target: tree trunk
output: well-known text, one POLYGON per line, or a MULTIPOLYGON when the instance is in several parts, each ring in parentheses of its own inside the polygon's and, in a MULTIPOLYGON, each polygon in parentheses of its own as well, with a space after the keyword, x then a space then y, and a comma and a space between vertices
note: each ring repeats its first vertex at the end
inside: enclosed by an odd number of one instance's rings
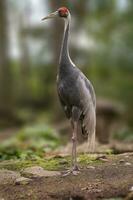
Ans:
POLYGON ((8 118, 12 115, 13 106, 12 91, 12 83, 11 68, 9 60, 8 49, 8 30, 7 11, 7 1, 5 0, 0 0, 0 121, 8 118))
POLYGON ((25 35, 23 29, 24 31, 25 27, 30 27, 31 24, 29 19, 30 19, 31 12, 30 14, 31 9, 30 5, 27 3, 25 7, 25 11, 21 16, 20 14, 19 23, 19 42, 21 54, 20 59, 21 75, 21 79, 20 88, 21 94, 20 96, 22 101, 25 103, 29 100, 31 93, 30 95, 30 90, 28 82, 30 75, 30 70, 31 64, 29 51, 29 47, 27 41, 27 35, 25 35), (26 95, 23 95, 24 94, 26 95))

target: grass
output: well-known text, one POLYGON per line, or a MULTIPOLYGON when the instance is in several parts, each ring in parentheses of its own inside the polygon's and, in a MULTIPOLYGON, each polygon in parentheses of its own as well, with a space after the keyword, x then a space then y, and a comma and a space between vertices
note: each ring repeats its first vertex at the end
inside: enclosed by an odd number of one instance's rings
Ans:
MULTIPOLYGON (((22 159, 10 160, 4 161, 0 163, 0 169, 5 169, 19 171, 25 168, 33 166, 38 166, 42 167, 47 170, 60 170, 69 168, 71 164, 71 158, 70 156, 66 156, 64 157, 60 157, 46 158, 42 158, 44 159, 37 157, 39 158, 33 159, 22 159)), ((96 154, 92 155, 86 154, 82 154, 78 156, 78 162, 81 166, 88 165, 93 163, 94 164, 100 163, 103 161, 96 160, 96 154)))

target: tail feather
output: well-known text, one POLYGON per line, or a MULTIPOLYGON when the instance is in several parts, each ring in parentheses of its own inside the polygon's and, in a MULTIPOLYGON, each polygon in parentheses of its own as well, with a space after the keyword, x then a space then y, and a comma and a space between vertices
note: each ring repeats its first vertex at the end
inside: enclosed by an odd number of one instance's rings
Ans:
POLYGON ((89 152, 94 152, 95 150, 95 129, 93 133, 88 135, 88 148, 89 152))

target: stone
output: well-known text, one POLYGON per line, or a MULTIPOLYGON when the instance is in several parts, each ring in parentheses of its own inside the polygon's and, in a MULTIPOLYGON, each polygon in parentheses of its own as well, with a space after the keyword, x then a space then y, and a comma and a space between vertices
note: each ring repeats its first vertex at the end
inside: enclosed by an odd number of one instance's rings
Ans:
POLYGON ((95 167, 93 166, 88 166, 85 168, 90 169, 95 169, 95 167))
POLYGON ((133 200, 133 192, 130 192, 125 199, 126 200, 133 200))
POLYGON ((25 185, 30 184, 28 183, 32 180, 31 179, 23 177, 19 177, 21 178, 17 178, 15 182, 16 185, 25 185))
POLYGON ((21 174, 26 177, 30 178, 45 177, 57 176, 61 175, 61 173, 57 171, 52 171, 44 170, 42 167, 38 166, 33 166, 35 167, 31 167, 25 168, 25 169, 21 171, 21 174))
POLYGON ((126 166, 130 166, 132 164, 130 162, 126 162, 125 165, 126 166))
POLYGON ((124 163, 125 161, 126 160, 123 159, 119 160, 119 163, 124 163))
POLYGON ((132 186, 129 191, 133 192, 133 186, 132 186))
POLYGON ((11 171, 12 170, 1 169, 0 172, 0 184, 4 185, 5 184, 13 184, 17 178, 20 178, 21 176, 19 172, 11 171))
POLYGON ((108 160, 106 155, 100 155, 96 157, 96 160, 101 160, 99 161, 107 162, 108 160))

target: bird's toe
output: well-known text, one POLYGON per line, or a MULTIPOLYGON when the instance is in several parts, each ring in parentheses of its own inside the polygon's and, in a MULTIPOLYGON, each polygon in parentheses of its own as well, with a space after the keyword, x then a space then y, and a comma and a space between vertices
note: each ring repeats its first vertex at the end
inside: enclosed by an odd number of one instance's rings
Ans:
POLYGON ((77 165, 72 168, 62 173, 63 178, 64 177, 72 174, 72 175, 76 175, 75 176, 79 174, 80 172, 80 170, 78 166, 77 165))

